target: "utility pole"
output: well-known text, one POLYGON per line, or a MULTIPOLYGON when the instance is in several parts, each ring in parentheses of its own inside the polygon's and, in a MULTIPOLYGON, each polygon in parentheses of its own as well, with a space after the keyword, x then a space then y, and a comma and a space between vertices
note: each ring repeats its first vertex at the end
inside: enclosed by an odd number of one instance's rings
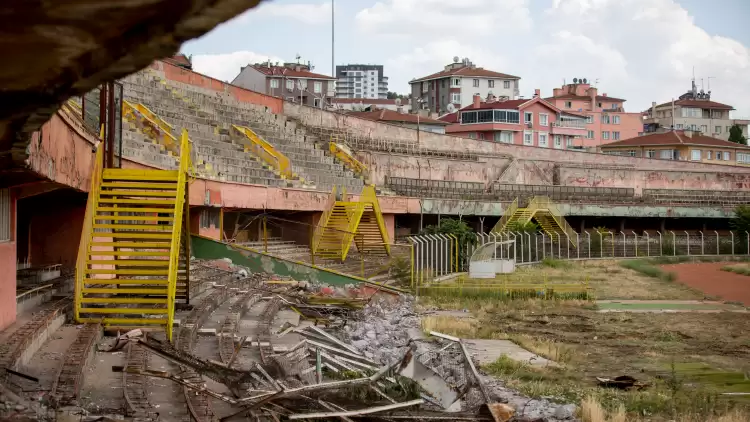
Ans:
POLYGON ((331 0, 331 17, 332 21, 331 26, 331 45, 332 49, 331 53, 332 55, 331 59, 332 71, 332 77, 336 78, 335 69, 335 0, 331 0))

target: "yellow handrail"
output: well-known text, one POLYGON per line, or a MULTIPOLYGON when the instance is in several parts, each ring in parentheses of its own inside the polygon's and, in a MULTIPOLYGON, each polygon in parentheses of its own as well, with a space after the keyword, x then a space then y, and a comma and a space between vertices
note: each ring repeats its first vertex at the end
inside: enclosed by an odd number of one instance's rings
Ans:
MULTIPOLYGON (((87 254, 94 234, 92 229, 94 222, 100 187, 102 179, 103 163, 103 152, 102 143, 100 143, 97 148, 91 175, 91 182, 81 234, 78 251, 75 275, 75 303, 74 316, 77 321, 80 316, 80 309, 84 285, 85 273, 87 262, 87 254)), ((104 127, 103 124, 100 133, 100 139, 104 139, 104 127)))
POLYGON ((139 122, 150 131, 155 140, 165 146, 171 152, 175 155, 179 155, 178 143, 176 138, 172 133, 172 126, 167 123, 160 118, 143 105, 139 103, 133 104, 125 100, 123 102, 123 116, 127 121, 139 122))
POLYGON ((391 254, 390 246, 385 223, 379 205, 379 203, 374 185, 364 187, 359 201, 364 204, 370 203, 372 205, 374 214, 375 214, 377 223, 385 244, 386 253, 389 255, 391 254))
POLYGON ((182 220, 185 201, 188 169, 190 169, 190 145, 187 130, 183 129, 181 137, 180 148, 180 163, 177 184, 174 218, 172 230, 168 279, 168 315, 167 336, 170 342, 172 339, 172 329, 174 318, 175 299, 179 266, 180 245, 182 226, 182 220))
POLYGON ((493 233, 499 233, 504 231, 507 224, 510 219, 518 208, 518 198, 516 198, 506 210, 501 218, 493 228, 490 232, 493 233))
POLYGON ((270 144, 264 140, 248 127, 233 125, 233 128, 245 136, 250 142, 245 145, 247 150, 257 156, 276 169, 282 178, 290 179, 295 177, 290 161, 285 155, 278 151, 270 144))
POLYGON ((351 170, 356 174, 365 175, 367 171, 367 167, 359 161, 343 146, 333 141, 329 142, 329 152, 341 161, 351 170))
POLYGON ((573 239, 575 239, 577 235, 575 231, 567 222, 555 204, 547 197, 535 197, 535 199, 539 205, 539 208, 543 208, 547 210, 557 224, 563 231, 566 235, 571 243, 575 243, 573 239))
POLYGON ((330 195, 324 211, 319 220, 316 228, 313 235, 312 247, 312 251, 313 255, 316 253, 319 246, 320 240, 324 231, 331 213, 336 202, 336 198, 337 190, 336 186, 334 186, 330 195))

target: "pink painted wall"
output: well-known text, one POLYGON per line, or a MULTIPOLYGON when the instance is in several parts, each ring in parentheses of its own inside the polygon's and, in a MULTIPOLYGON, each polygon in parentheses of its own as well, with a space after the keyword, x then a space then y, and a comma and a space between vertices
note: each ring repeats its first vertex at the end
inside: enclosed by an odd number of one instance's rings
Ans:
POLYGON ((0 242, 0 331, 12 324, 16 318, 16 204, 17 202, 14 190, 10 189, 11 216, 10 220, 11 226, 11 240, 6 242, 0 242))
POLYGON ((230 93, 233 97, 239 101, 260 105, 268 107, 271 112, 278 114, 283 112, 283 99, 277 98, 242 88, 230 84, 190 70, 161 61, 155 61, 150 67, 164 72, 167 79, 203 88, 230 93))
POLYGON ((30 263, 34 266, 60 264, 71 269, 76 263, 86 205, 80 207, 62 206, 50 202, 47 207, 40 207, 33 210, 33 214, 30 220, 29 235, 30 263))

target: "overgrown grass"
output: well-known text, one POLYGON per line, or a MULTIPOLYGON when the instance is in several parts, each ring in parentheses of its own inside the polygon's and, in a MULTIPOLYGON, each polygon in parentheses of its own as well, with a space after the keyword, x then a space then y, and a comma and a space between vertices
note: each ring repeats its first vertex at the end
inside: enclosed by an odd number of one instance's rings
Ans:
POLYGON ((543 266, 553 268, 568 269, 573 267, 573 264, 571 262, 563 260, 550 258, 545 258, 541 261, 543 266))
POLYGON ((427 332, 434 331, 462 338, 476 338, 478 326, 477 320, 473 318, 442 315, 431 315, 422 318, 421 323, 423 332, 427 332))
POLYGON ((619 265, 624 268, 632 270, 649 277, 660 279, 660 280, 670 282, 675 281, 677 277, 675 273, 665 271, 646 260, 638 259, 633 260, 626 260, 620 261, 619 265))
POLYGON ((737 274, 748 276, 750 276, 750 267, 742 266, 725 266, 721 268, 722 271, 731 272, 737 274))

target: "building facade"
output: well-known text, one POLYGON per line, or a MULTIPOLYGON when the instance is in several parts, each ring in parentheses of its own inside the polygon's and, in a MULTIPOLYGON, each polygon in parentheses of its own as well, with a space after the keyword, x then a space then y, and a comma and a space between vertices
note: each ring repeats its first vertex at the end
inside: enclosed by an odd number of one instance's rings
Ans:
POLYGON ((378 65, 351 64, 347 65, 336 66, 336 76, 337 80, 336 93, 336 98, 386 99, 388 90, 388 79, 384 74, 383 65, 378 65))
POLYGON ((321 108, 329 106, 334 95, 335 79, 329 76, 311 72, 310 64, 286 63, 282 66, 267 62, 242 67, 240 72, 231 83, 243 88, 273 96, 282 98, 288 101, 321 108))
POLYGON ((643 131, 642 113, 629 113, 625 111, 624 106, 625 99, 611 97, 604 93, 599 95, 598 88, 592 87, 586 78, 574 78, 574 84, 567 84, 553 90, 553 96, 545 99, 563 111, 572 111, 586 116, 586 135, 576 141, 576 147, 590 148, 636 136, 643 131))
POLYGON ((406 113, 410 113, 411 107, 408 99, 368 99, 346 98, 339 98, 337 97, 332 99, 332 105, 334 109, 350 111, 366 111, 369 109, 386 109, 394 111, 398 111, 406 113))
POLYGON ((743 136, 748 137, 748 127, 750 120, 742 119, 731 119, 730 112, 735 109, 729 105, 716 102, 711 100, 711 92, 698 91, 694 79, 691 90, 684 94, 674 101, 657 105, 653 103, 644 122, 644 131, 649 132, 655 132, 661 129, 669 129, 699 131, 705 135, 709 135, 714 138, 728 140, 730 128, 734 125, 738 125, 742 130, 743 136))
POLYGON ((417 130, 441 134, 446 134, 446 127, 450 124, 444 121, 435 119, 417 114, 411 114, 385 109, 380 109, 367 112, 353 112, 349 115, 356 117, 386 123, 397 125, 417 130))
POLYGON ((501 100, 512 100, 517 98, 519 94, 519 77, 477 67, 467 58, 459 61, 457 56, 453 63, 446 65, 442 71, 410 81, 412 109, 426 109, 441 114, 450 112, 472 104, 474 95, 478 95, 482 98, 492 95, 501 100))
POLYGON ((679 160, 726 165, 737 165, 746 166, 750 165, 750 147, 725 140, 707 136, 693 130, 668 130, 648 134, 604 145, 601 148, 603 153, 613 155, 620 155, 633 157, 670 160, 679 160))
POLYGON ((563 111, 538 96, 539 90, 537 90, 533 99, 499 100, 491 98, 483 102, 479 96, 475 95, 473 104, 463 108, 456 112, 444 116, 440 119, 452 124, 446 128, 446 133, 469 138, 503 143, 559 149, 564 149, 574 146, 576 139, 585 135, 585 116, 563 111))

